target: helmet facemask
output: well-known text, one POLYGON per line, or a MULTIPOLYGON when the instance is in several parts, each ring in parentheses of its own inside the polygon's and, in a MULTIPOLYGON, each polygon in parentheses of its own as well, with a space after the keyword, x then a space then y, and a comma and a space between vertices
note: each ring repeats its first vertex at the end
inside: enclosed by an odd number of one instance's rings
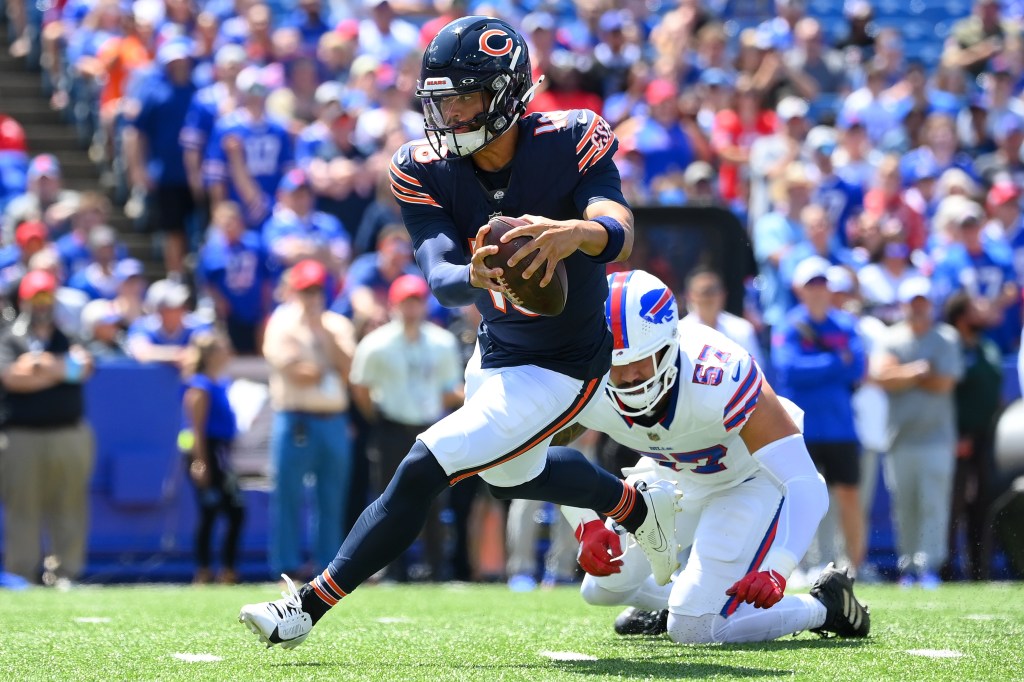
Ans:
POLYGON ((455 86, 448 78, 427 78, 416 94, 420 100, 424 111, 424 127, 427 139, 434 151, 442 157, 442 146, 455 156, 466 157, 482 149, 513 127, 524 112, 539 82, 530 88, 529 78, 515 68, 523 56, 518 46, 512 56, 510 67, 501 70, 485 80, 471 84, 455 86), (477 95, 487 104, 470 120, 451 120, 450 113, 457 99, 477 95), (456 133, 455 129, 469 127, 466 131, 456 133))
MULTIPOLYGON (((627 417, 637 417, 651 412, 668 393, 676 382, 678 373, 677 360, 679 353, 679 341, 674 337, 652 354, 642 358, 650 362, 654 370, 653 375, 641 384, 628 387, 616 387, 608 383, 606 389, 613 399, 612 404, 619 413, 627 417)), ((630 363, 616 363, 621 365, 630 363)))

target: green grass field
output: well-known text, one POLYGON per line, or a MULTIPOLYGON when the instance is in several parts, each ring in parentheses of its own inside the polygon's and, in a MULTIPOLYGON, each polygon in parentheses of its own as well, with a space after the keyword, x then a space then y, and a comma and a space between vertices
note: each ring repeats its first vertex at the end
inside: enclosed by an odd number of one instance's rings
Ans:
POLYGON ((0 593, 4 632, 0 640, 0 679, 7 680, 427 680, 525 680, 679 679, 683 678, 849 680, 1024 680, 1024 585, 992 584, 983 586, 949 586, 933 592, 903 591, 891 586, 860 587, 857 592, 872 608, 873 632, 868 640, 822 640, 809 633, 759 645, 678 646, 666 638, 627 638, 615 636, 611 626, 617 610, 586 606, 572 587, 514 595, 503 586, 364 587, 334 609, 301 647, 291 651, 265 649, 236 619, 240 604, 276 597, 276 586, 210 587, 82 587, 65 593, 43 589, 0 593), (575 654, 584 660, 553 660, 550 653, 575 654))

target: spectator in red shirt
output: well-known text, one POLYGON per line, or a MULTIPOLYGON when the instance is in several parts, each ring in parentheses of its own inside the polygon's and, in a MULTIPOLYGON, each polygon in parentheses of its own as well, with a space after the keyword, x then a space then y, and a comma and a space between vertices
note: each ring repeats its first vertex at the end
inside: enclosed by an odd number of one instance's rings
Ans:
POLYGON ((765 107, 759 94, 753 87, 750 78, 743 76, 737 81, 734 107, 716 113, 712 127, 711 144, 715 152, 722 160, 719 177, 721 197, 727 202, 735 200, 739 196, 740 168, 749 162, 749 152, 754 141, 759 137, 774 134, 779 127, 774 111, 765 107))
POLYGON ((923 248, 927 237, 924 216, 905 201, 900 170, 900 158, 892 154, 884 158, 878 169, 876 186, 865 194, 864 205, 865 211, 884 218, 894 218, 903 228, 907 244, 911 250, 923 248))

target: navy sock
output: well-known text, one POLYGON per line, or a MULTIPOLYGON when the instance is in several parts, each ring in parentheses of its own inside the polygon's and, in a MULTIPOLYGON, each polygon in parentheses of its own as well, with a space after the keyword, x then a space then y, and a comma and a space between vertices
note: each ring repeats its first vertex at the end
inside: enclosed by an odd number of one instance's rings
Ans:
POLYGON ((449 478, 428 448, 418 440, 397 470, 395 475, 381 496, 364 510, 343 543, 336 557, 324 572, 309 583, 309 590, 302 589, 303 607, 316 620, 332 606, 371 576, 399 557, 412 543, 422 530, 432 503, 449 485, 449 478))
POLYGON ((547 501, 556 504, 591 509, 611 517, 632 533, 639 527, 646 515, 646 503, 633 487, 585 459, 581 453, 569 447, 551 447, 548 451, 545 468, 539 476, 523 484, 511 487, 489 486, 491 493, 499 499, 526 499, 547 501))

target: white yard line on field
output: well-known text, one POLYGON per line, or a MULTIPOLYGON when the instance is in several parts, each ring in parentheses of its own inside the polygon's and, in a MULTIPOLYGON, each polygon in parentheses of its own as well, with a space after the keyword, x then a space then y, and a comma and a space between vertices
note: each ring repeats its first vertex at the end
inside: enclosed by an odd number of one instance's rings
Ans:
POLYGON ((222 657, 210 654, 174 653, 172 657, 179 660, 190 663, 205 662, 218 662, 222 660, 222 657))
POLYGON ((594 661, 598 660, 596 657, 580 653, 564 651, 560 652, 546 651, 540 651, 538 655, 557 661, 594 661))
POLYGON ((906 651, 908 654, 932 658, 959 658, 965 655, 960 652, 954 650, 944 649, 914 649, 906 651))

